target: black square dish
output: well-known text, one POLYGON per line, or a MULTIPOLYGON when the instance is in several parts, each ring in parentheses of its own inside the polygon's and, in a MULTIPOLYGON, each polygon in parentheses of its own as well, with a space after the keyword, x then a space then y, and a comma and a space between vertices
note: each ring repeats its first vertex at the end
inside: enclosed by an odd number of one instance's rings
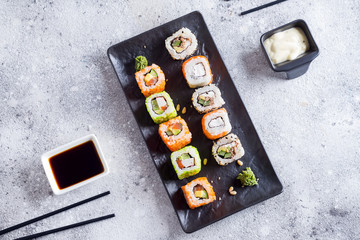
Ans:
POLYGON ((314 60, 319 54, 319 49, 305 21, 300 19, 299 19, 274 29, 263 34, 260 39, 261 45, 263 50, 272 69, 276 72, 286 72, 288 79, 292 79, 298 77, 302 75, 307 71, 312 60, 314 60), (309 44, 309 50, 304 53, 297 58, 293 60, 277 64, 273 63, 265 48, 264 43, 265 40, 273 35, 273 34, 287 30, 294 27, 297 27, 303 30, 304 33, 308 40, 309 44))
MULTIPOLYGON (((120 82, 150 154, 171 201, 184 232, 190 233, 255 204, 281 193, 283 188, 273 168, 243 103, 227 70, 201 14, 197 11, 189 14, 155 28, 108 48, 108 55, 120 82), (212 141, 206 138, 202 131, 201 122, 202 116, 192 106, 191 97, 195 89, 189 88, 182 74, 182 61, 173 60, 165 47, 165 39, 184 26, 194 33, 198 40, 198 47, 194 55, 203 55, 208 58, 213 75, 213 84, 218 86, 226 103, 224 106, 228 111, 233 133, 239 136, 245 150, 245 154, 241 160, 245 163, 241 167, 234 162, 226 166, 219 166, 211 155, 212 141), (193 137, 191 144, 197 148, 202 159, 207 158, 208 162, 197 175, 182 180, 178 179, 170 160, 170 151, 162 141, 158 133, 158 125, 154 124, 146 109, 145 98, 140 91, 134 76, 134 58, 139 55, 143 55, 148 59, 149 65, 154 63, 160 66, 168 80, 166 84, 165 91, 169 93, 175 105, 179 104, 187 109, 186 114, 178 113, 187 123, 193 137), (198 177, 207 177, 212 184, 217 198, 216 202, 191 210, 187 204, 181 189, 183 185, 198 177), (258 186, 241 188, 236 177, 248 165, 260 180, 258 186), (229 194, 228 189, 233 185, 238 194, 234 196, 229 194)), ((149 159, 142 159, 136 161, 145 161, 149 159)))

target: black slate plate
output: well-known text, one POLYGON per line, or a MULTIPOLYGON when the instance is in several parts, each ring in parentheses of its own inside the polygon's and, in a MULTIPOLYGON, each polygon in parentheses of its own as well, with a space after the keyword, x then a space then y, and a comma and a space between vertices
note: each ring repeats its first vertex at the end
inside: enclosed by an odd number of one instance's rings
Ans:
POLYGON ((120 82, 159 174, 167 191, 182 227, 185 232, 190 233, 217 221, 234 213, 281 193, 283 188, 272 166, 244 105, 225 66, 201 14, 196 11, 127 40, 108 48, 108 55, 120 82), (208 58, 214 76, 213 81, 220 89, 226 103, 224 106, 228 111, 233 133, 237 134, 245 150, 245 156, 241 159, 245 164, 241 167, 235 162, 226 166, 219 166, 211 155, 212 141, 207 139, 201 130, 201 116, 191 105, 191 97, 194 90, 188 87, 182 73, 182 61, 173 60, 166 49, 164 42, 167 37, 182 27, 187 27, 195 34, 199 43, 198 49, 194 55, 203 55, 208 58), (134 77, 134 58, 139 55, 146 56, 150 64, 155 63, 160 66, 168 80, 165 90, 169 93, 176 105, 186 106, 187 110, 186 114, 178 113, 187 122, 193 137, 191 144, 198 148, 201 158, 208 158, 208 164, 202 167, 201 173, 187 179, 178 180, 170 160, 170 152, 158 134, 158 126, 154 124, 145 107, 145 98, 140 91, 134 77), (182 192, 180 188, 196 177, 207 177, 212 183, 217 197, 217 201, 202 207, 192 210, 187 205, 182 192), (258 186, 241 188, 240 183, 235 178, 246 166, 250 166, 260 180, 258 186), (228 192, 229 186, 233 186, 238 194, 232 197, 228 192))

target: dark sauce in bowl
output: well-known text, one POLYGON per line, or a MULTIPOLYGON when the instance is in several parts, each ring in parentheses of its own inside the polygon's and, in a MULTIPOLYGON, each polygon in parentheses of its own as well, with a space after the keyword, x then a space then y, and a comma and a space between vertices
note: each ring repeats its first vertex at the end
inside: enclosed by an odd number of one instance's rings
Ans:
POLYGON ((49 159, 50 165, 59 189, 63 189, 71 186, 86 180, 104 172, 104 167, 102 163, 93 141, 90 140, 60 153, 54 156, 49 159))

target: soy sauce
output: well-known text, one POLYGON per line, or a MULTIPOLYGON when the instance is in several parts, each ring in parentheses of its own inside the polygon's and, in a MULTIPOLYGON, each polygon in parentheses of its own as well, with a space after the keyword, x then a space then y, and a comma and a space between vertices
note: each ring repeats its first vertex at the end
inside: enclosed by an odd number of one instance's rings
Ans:
POLYGON ((88 141, 58 154, 54 156, 49 159, 50 165, 59 189, 63 189, 66 188, 95 176, 103 172, 104 172, 104 167, 97 152, 93 141, 88 141))

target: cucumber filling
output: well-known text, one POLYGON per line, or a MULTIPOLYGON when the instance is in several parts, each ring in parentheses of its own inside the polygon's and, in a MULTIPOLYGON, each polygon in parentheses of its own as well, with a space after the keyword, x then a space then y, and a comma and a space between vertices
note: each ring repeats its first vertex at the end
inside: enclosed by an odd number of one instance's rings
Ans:
POLYGON ((201 199, 209 199, 209 198, 208 194, 206 190, 202 185, 198 184, 199 185, 196 185, 193 189, 194 194, 196 198, 201 199))
POLYGON ((182 169, 194 166, 195 164, 195 158, 194 158, 188 153, 184 153, 182 154, 178 157, 176 161, 178 165, 179 168, 182 169))
POLYGON ((213 104, 214 100, 215 94, 213 91, 209 91, 204 93, 203 93, 198 96, 197 101, 198 103, 204 107, 208 106, 213 104))
POLYGON ((231 145, 231 143, 229 144, 227 144, 219 147, 217 151, 217 154, 221 157, 225 159, 228 159, 232 157, 233 153, 233 149, 231 145))
POLYGON ((180 53, 182 52, 191 45, 191 40, 187 38, 180 36, 181 37, 176 37, 176 38, 172 40, 171 45, 174 50, 178 53, 180 53))
POLYGON ((152 109, 155 113, 159 115, 164 113, 168 106, 165 98, 161 96, 159 97, 157 97, 151 100, 152 108, 152 109))
POLYGON ((180 134, 181 130, 182 132, 183 126, 181 123, 176 123, 174 124, 173 124, 165 131, 168 136, 175 136, 179 134, 180 134))

